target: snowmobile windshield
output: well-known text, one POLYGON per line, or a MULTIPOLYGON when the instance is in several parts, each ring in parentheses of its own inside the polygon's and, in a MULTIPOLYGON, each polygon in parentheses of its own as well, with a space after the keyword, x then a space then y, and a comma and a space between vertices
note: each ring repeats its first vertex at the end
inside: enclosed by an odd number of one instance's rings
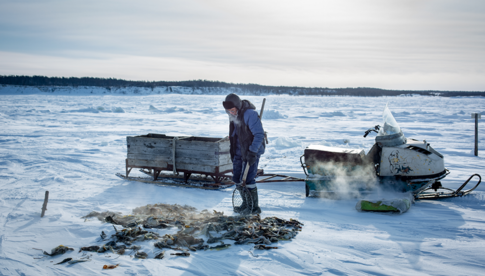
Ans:
POLYGON ((394 134, 400 133, 400 128, 392 114, 387 105, 386 106, 383 113, 383 124, 379 130, 379 134, 378 132, 377 136, 393 135, 394 134))

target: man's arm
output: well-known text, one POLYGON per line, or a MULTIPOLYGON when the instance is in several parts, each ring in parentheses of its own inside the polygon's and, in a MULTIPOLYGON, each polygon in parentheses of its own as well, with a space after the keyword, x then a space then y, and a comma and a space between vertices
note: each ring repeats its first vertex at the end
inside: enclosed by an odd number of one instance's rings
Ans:
POLYGON ((264 141, 264 130, 262 126, 262 124, 257 112, 256 111, 251 109, 246 112, 245 115, 248 114, 248 119, 246 120, 246 124, 249 128, 254 137, 253 141, 249 148, 250 151, 257 153, 262 145, 264 141))

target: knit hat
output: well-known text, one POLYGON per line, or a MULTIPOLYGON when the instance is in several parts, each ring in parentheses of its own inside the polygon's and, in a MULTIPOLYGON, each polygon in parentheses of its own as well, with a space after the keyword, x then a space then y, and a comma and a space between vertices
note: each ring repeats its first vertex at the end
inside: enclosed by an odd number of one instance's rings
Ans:
POLYGON ((235 107, 239 110, 240 110, 242 106, 242 102, 238 95, 233 93, 227 95, 224 102, 223 103, 224 108, 226 109, 230 109, 235 107))

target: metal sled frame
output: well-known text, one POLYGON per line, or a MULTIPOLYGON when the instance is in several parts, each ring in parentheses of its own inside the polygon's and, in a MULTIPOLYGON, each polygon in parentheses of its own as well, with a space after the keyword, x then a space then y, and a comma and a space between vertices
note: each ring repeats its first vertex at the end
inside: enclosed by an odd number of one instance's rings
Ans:
MULTIPOLYGON (((222 172, 212 173, 177 169, 176 171, 184 174, 173 174, 171 164, 164 168, 158 167, 136 166, 128 166, 128 161, 126 161, 126 175, 116 174, 121 178, 127 180, 153 184, 165 185, 183 187, 192 187, 206 189, 223 189, 234 185, 232 178, 232 170, 227 170, 222 172), (128 176, 133 168, 139 168, 139 171, 151 177, 150 178, 134 177, 128 176), (163 171, 172 172, 168 174, 162 173, 163 171), (197 182, 196 185, 192 183, 197 182)), ((304 182, 304 179, 278 174, 265 174, 263 169, 258 169, 257 176, 259 178, 263 177, 264 178, 256 181, 256 183, 296 182, 304 182)))
POLYGON ((263 174, 265 173, 259 174, 259 169, 258 172, 257 176, 262 177, 266 177, 260 180, 256 180, 256 183, 265 183, 284 182, 304 182, 305 180, 306 179, 289 176, 277 174, 263 174))

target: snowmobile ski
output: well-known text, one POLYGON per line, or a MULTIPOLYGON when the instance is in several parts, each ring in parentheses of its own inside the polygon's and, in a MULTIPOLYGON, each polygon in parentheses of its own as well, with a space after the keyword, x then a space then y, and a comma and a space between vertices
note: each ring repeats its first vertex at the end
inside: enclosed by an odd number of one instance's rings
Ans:
POLYGON ((473 174, 469 179, 462 184, 457 190, 450 189, 448 188, 442 187, 440 182, 435 183, 429 188, 416 195, 415 199, 439 199, 444 198, 459 197, 467 195, 477 188, 481 182, 481 176, 478 174, 473 174), (468 190, 462 191, 464 187, 468 184, 471 179, 475 177, 478 177, 478 181, 476 185, 472 188, 468 190), (437 191, 439 190, 446 190, 444 191, 437 191))

